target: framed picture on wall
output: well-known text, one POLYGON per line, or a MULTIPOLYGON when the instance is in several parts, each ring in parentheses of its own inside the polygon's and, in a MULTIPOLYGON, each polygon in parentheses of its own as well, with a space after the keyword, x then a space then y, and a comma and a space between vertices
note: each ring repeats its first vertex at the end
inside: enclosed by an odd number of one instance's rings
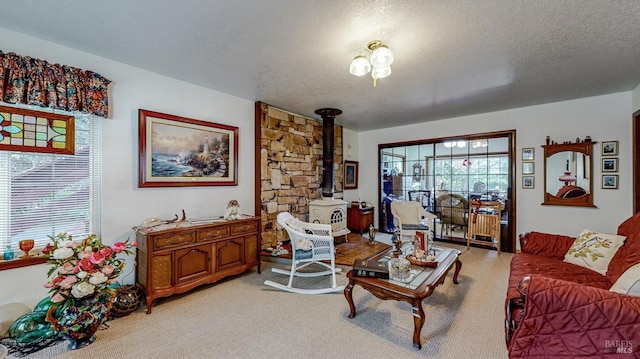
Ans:
POLYGON ((618 172, 618 158, 602 158, 602 172, 618 172))
POLYGON ((358 161, 344 161, 344 189, 358 189, 358 161))
POLYGON ((523 175, 528 174, 534 174, 534 162, 523 162, 522 165, 522 173, 523 175))
POLYGON ((603 141, 602 144, 602 156, 617 156, 618 154, 618 141, 603 141))
POLYGON ((237 185, 238 128, 231 126, 139 109, 139 187, 215 186, 237 185))
POLYGON ((618 175, 602 175, 602 188, 605 189, 617 189, 618 187, 618 175))
POLYGON ((534 176, 523 176, 522 179, 522 188, 525 189, 533 189, 534 187, 534 176))
POLYGON ((525 161, 533 161, 534 159, 534 148, 523 148, 522 151, 522 160, 525 161))

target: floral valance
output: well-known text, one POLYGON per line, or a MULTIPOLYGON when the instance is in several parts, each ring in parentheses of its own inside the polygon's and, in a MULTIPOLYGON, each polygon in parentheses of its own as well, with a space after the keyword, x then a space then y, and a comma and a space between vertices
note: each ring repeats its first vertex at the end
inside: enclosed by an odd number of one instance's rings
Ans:
POLYGON ((111 81, 94 72, 64 65, 51 64, 46 61, 25 56, 20 56, 13 53, 3 53, 0 49, 0 100, 9 103, 17 103, 70 111, 77 111, 106 118, 108 114, 108 86, 111 81))

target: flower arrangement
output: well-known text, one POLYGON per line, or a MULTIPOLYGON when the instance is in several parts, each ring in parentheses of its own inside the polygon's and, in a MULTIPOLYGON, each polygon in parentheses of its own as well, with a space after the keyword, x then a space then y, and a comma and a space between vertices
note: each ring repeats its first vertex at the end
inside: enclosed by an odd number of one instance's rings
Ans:
POLYGON ((54 303, 71 302, 71 305, 77 299, 95 295, 108 290, 110 285, 115 281, 125 267, 125 260, 117 258, 118 253, 133 254, 132 248, 137 246, 137 242, 116 242, 112 246, 104 245, 97 236, 91 235, 80 242, 73 241, 71 236, 63 232, 55 236, 49 236, 52 241, 43 250, 44 256, 52 266, 48 273, 49 280, 43 285, 50 290, 51 301, 54 303))

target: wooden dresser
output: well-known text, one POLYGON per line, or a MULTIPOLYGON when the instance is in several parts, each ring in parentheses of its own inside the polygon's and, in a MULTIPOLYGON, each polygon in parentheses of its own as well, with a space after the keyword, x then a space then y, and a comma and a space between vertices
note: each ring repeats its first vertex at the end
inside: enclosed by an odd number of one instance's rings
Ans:
POLYGON ((257 265, 260 274, 260 217, 246 217, 241 219, 228 221, 224 220, 196 223, 183 223, 180 227, 170 224, 137 230, 136 237, 138 243, 137 254, 136 281, 145 290, 146 297, 147 313, 151 313, 152 303, 154 299, 188 291, 198 286, 214 282, 231 275, 237 275, 257 265))
POLYGON ((348 214, 347 221, 347 225, 350 230, 357 233, 361 234, 368 230, 370 224, 373 224, 374 212, 374 206, 362 208, 356 207, 349 207, 347 210, 348 214))

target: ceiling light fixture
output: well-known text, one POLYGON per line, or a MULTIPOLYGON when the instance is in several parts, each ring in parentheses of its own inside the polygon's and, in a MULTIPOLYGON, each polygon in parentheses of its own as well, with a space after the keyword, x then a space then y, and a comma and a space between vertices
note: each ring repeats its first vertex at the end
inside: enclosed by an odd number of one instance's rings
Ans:
POLYGON ((373 78, 373 86, 376 87, 377 79, 386 78, 391 74, 391 69, 390 65, 394 62, 394 58, 393 54, 389 48, 379 40, 375 40, 368 43, 367 47, 368 51, 364 49, 361 54, 355 57, 351 63, 350 68, 350 73, 356 76, 363 76, 370 72, 373 78))

